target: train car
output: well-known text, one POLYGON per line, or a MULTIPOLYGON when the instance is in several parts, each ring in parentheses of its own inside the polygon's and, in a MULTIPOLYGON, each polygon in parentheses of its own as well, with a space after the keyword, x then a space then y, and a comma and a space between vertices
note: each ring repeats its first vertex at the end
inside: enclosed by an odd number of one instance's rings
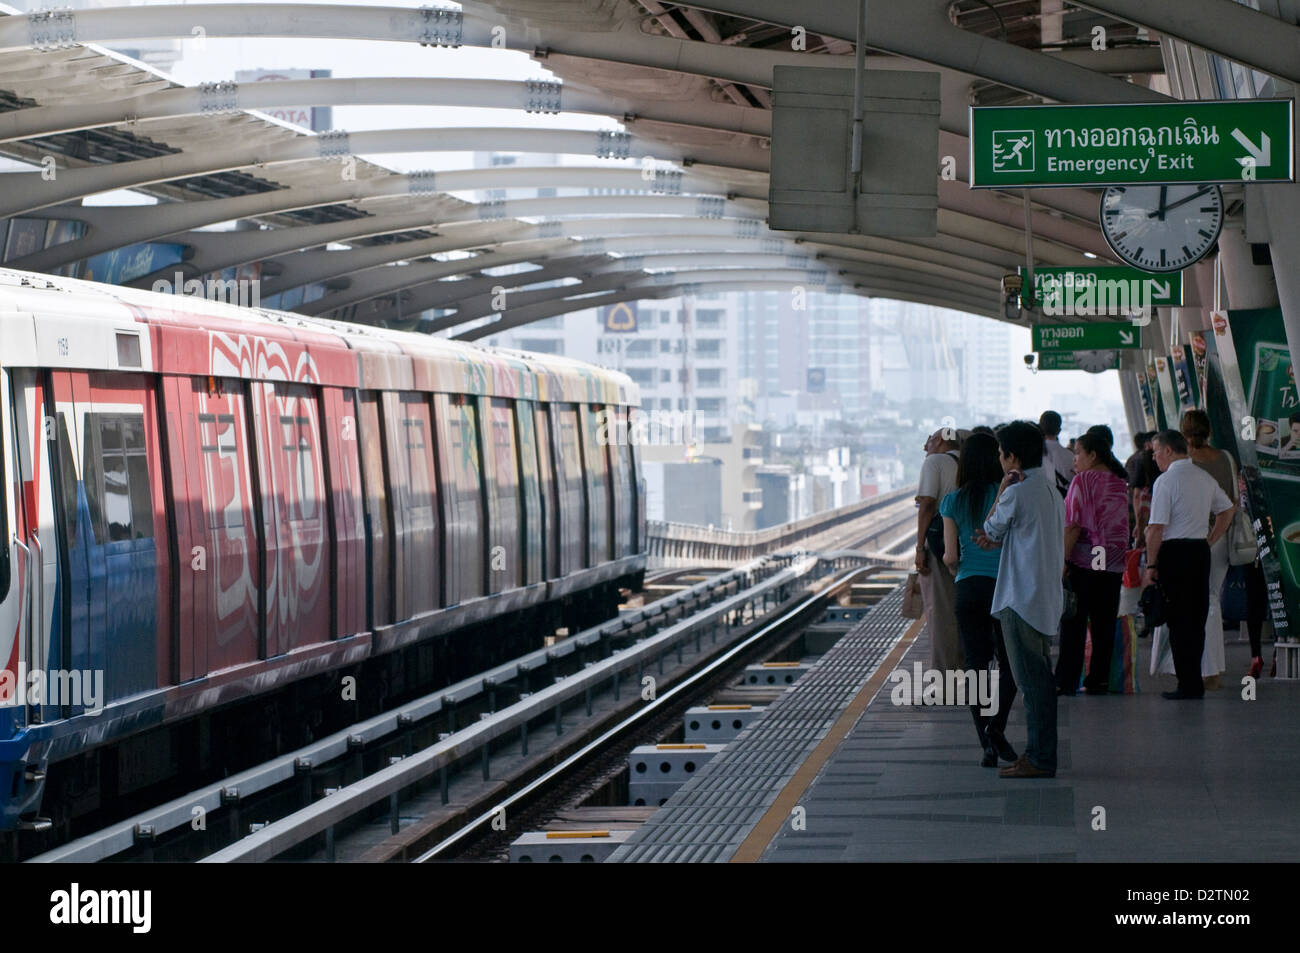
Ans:
POLYGON ((0 574, 0 830, 49 828, 41 798, 51 768, 80 758, 81 788, 130 788, 134 757, 148 761, 157 744, 129 749, 130 739, 317 677, 484 623, 579 599, 637 583, 645 568, 644 498, 636 447, 617 437, 639 400, 627 376, 568 360, 87 282, 0 270, 0 574), (108 762, 87 755, 115 743, 125 752, 108 762))

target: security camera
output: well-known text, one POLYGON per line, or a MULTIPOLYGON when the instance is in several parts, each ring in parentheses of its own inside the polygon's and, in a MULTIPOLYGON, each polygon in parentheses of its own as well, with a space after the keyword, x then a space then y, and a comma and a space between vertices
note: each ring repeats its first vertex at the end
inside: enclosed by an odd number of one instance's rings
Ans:
POLYGON ((1023 278, 1017 274, 1009 274, 1002 277, 1001 284, 1003 295, 1007 298, 1019 298, 1023 287, 1023 278))
POLYGON ((1027 353, 1029 354, 1025 354, 1023 359, 1025 364, 1030 367, 1034 366, 1036 359, 1036 354, 1032 353, 1027 353))

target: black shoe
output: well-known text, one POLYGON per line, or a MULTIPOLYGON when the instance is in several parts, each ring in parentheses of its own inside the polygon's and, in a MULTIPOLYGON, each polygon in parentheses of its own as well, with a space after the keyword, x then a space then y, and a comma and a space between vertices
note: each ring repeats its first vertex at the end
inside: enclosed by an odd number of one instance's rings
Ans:
POLYGON ((1076 695, 1076 691, 1064 689, 1065 688, 1057 687, 1056 693, 1058 697, 1064 696, 1073 697, 1076 695))
POLYGON ((1163 698, 1170 700, 1202 700, 1204 695, 1193 695, 1184 693, 1180 691, 1166 691, 1161 693, 1163 698))
POLYGON ((984 749, 984 753, 981 762, 981 767, 994 767, 997 765, 998 757, 997 751, 994 747, 990 746, 984 749))
POLYGON ((985 734, 988 741, 1003 761, 1014 762, 1018 760, 1018 756, 1001 731, 990 724, 986 729, 985 734))
POLYGON ((1084 688, 1087 695, 1106 695, 1110 693, 1108 687, 1098 686, 1093 686, 1084 688))

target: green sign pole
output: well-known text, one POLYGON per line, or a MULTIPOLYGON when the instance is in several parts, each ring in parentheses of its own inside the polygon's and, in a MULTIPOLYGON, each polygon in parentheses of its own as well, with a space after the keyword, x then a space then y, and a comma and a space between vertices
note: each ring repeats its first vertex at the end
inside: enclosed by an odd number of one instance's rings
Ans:
POLYGON ((1194 101, 1137 104, 970 107, 971 188, 1033 187, 1236 182, 1294 182, 1293 127, 1293 99, 1266 100, 1194 101))
POLYGON ((1032 348, 1037 352, 1126 349, 1141 349, 1141 328, 1129 322, 1094 322, 1075 324, 1041 324, 1032 326, 1032 348))

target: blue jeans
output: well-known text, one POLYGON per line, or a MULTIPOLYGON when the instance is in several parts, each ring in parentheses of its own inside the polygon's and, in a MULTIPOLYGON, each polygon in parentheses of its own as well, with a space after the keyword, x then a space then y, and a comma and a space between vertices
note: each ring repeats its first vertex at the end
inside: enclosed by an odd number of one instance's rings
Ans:
POLYGON ((1057 764, 1057 705, 1056 686, 1051 657, 1051 638, 1034 628, 1009 607, 996 614, 1000 621, 1012 673, 1023 697, 1026 714, 1028 733, 1025 754, 1034 767, 1055 772, 1057 764))

